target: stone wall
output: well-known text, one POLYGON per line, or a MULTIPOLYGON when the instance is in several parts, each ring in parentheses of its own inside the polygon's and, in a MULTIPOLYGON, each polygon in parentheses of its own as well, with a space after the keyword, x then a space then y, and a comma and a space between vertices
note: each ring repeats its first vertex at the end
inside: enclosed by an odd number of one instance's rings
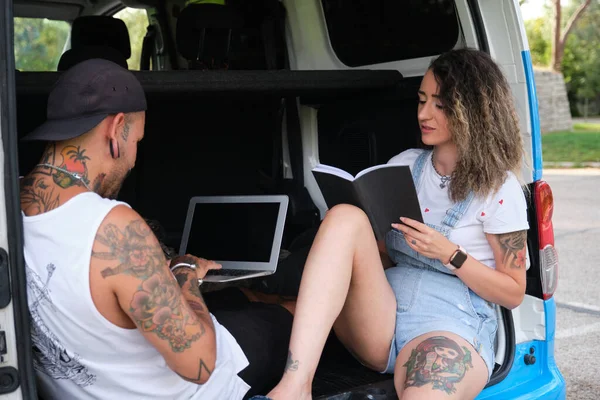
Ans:
POLYGON ((573 124, 568 102, 566 86, 562 74, 550 71, 535 69, 534 71, 538 102, 539 106, 539 113, 542 132, 546 132, 566 130, 571 130, 573 124))

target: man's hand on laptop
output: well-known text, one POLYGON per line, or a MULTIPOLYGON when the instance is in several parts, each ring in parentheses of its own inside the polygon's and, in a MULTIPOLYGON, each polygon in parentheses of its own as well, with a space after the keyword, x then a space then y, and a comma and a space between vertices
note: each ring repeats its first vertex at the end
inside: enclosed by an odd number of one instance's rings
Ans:
POLYGON ((214 270, 222 268, 221 264, 219 264, 213 261, 198 257, 188 254, 184 256, 178 256, 172 259, 170 263, 170 268, 174 275, 177 277, 179 270, 185 269, 189 270, 190 269, 195 270, 196 276, 199 280, 203 279, 206 275, 209 270, 214 270))

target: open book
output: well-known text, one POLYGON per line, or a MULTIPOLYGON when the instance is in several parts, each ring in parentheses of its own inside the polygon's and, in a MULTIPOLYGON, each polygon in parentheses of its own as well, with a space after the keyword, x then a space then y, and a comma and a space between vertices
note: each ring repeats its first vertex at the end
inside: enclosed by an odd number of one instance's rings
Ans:
POLYGON ((369 218, 377 239, 382 240, 390 229, 392 223, 400 223, 399 217, 407 217, 423 223, 422 216, 415 187, 409 167, 404 165, 390 164, 379 165, 368 168, 360 172, 354 177, 346 171, 328 165, 318 164, 312 171, 324 197, 326 203, 329 208, 339 204, 350 204, 361 208, 369 218))

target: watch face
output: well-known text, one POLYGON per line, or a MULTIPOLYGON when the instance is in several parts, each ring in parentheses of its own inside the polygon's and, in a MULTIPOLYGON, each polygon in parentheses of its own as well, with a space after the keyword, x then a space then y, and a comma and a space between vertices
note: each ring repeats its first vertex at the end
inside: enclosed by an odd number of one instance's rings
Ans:
POLYGON ((461 251, 457 251, 454 256, 450 262, 450 264, 457 268, 460 268, 466 260, 467 258, 467 254, 461 251))

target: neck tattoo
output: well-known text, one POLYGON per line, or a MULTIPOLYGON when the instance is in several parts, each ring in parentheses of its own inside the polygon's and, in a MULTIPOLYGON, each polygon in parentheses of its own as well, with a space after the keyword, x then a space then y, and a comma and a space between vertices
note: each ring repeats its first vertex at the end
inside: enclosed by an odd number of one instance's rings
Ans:
POLYGON ((437 169, 435 165, 434 158, 434 153, 432 153, 431 162, 433 167, 435 171, 440 177, 441 182, 439 185, 440 188, 443 189, 446 187, 451 180, 451 175, 442 175, 437 169))
POLYGON ((81 182, 87 190, 92 191, 92 190, 85 181, 82 176, 81 177, 78 173, 74 173, 60 167, 51 164, 45 163, 41 163, 43 164, 38 164, 35 166, 39 167, 43 167, 57 170, 68 175, 77 180, 81 182))

